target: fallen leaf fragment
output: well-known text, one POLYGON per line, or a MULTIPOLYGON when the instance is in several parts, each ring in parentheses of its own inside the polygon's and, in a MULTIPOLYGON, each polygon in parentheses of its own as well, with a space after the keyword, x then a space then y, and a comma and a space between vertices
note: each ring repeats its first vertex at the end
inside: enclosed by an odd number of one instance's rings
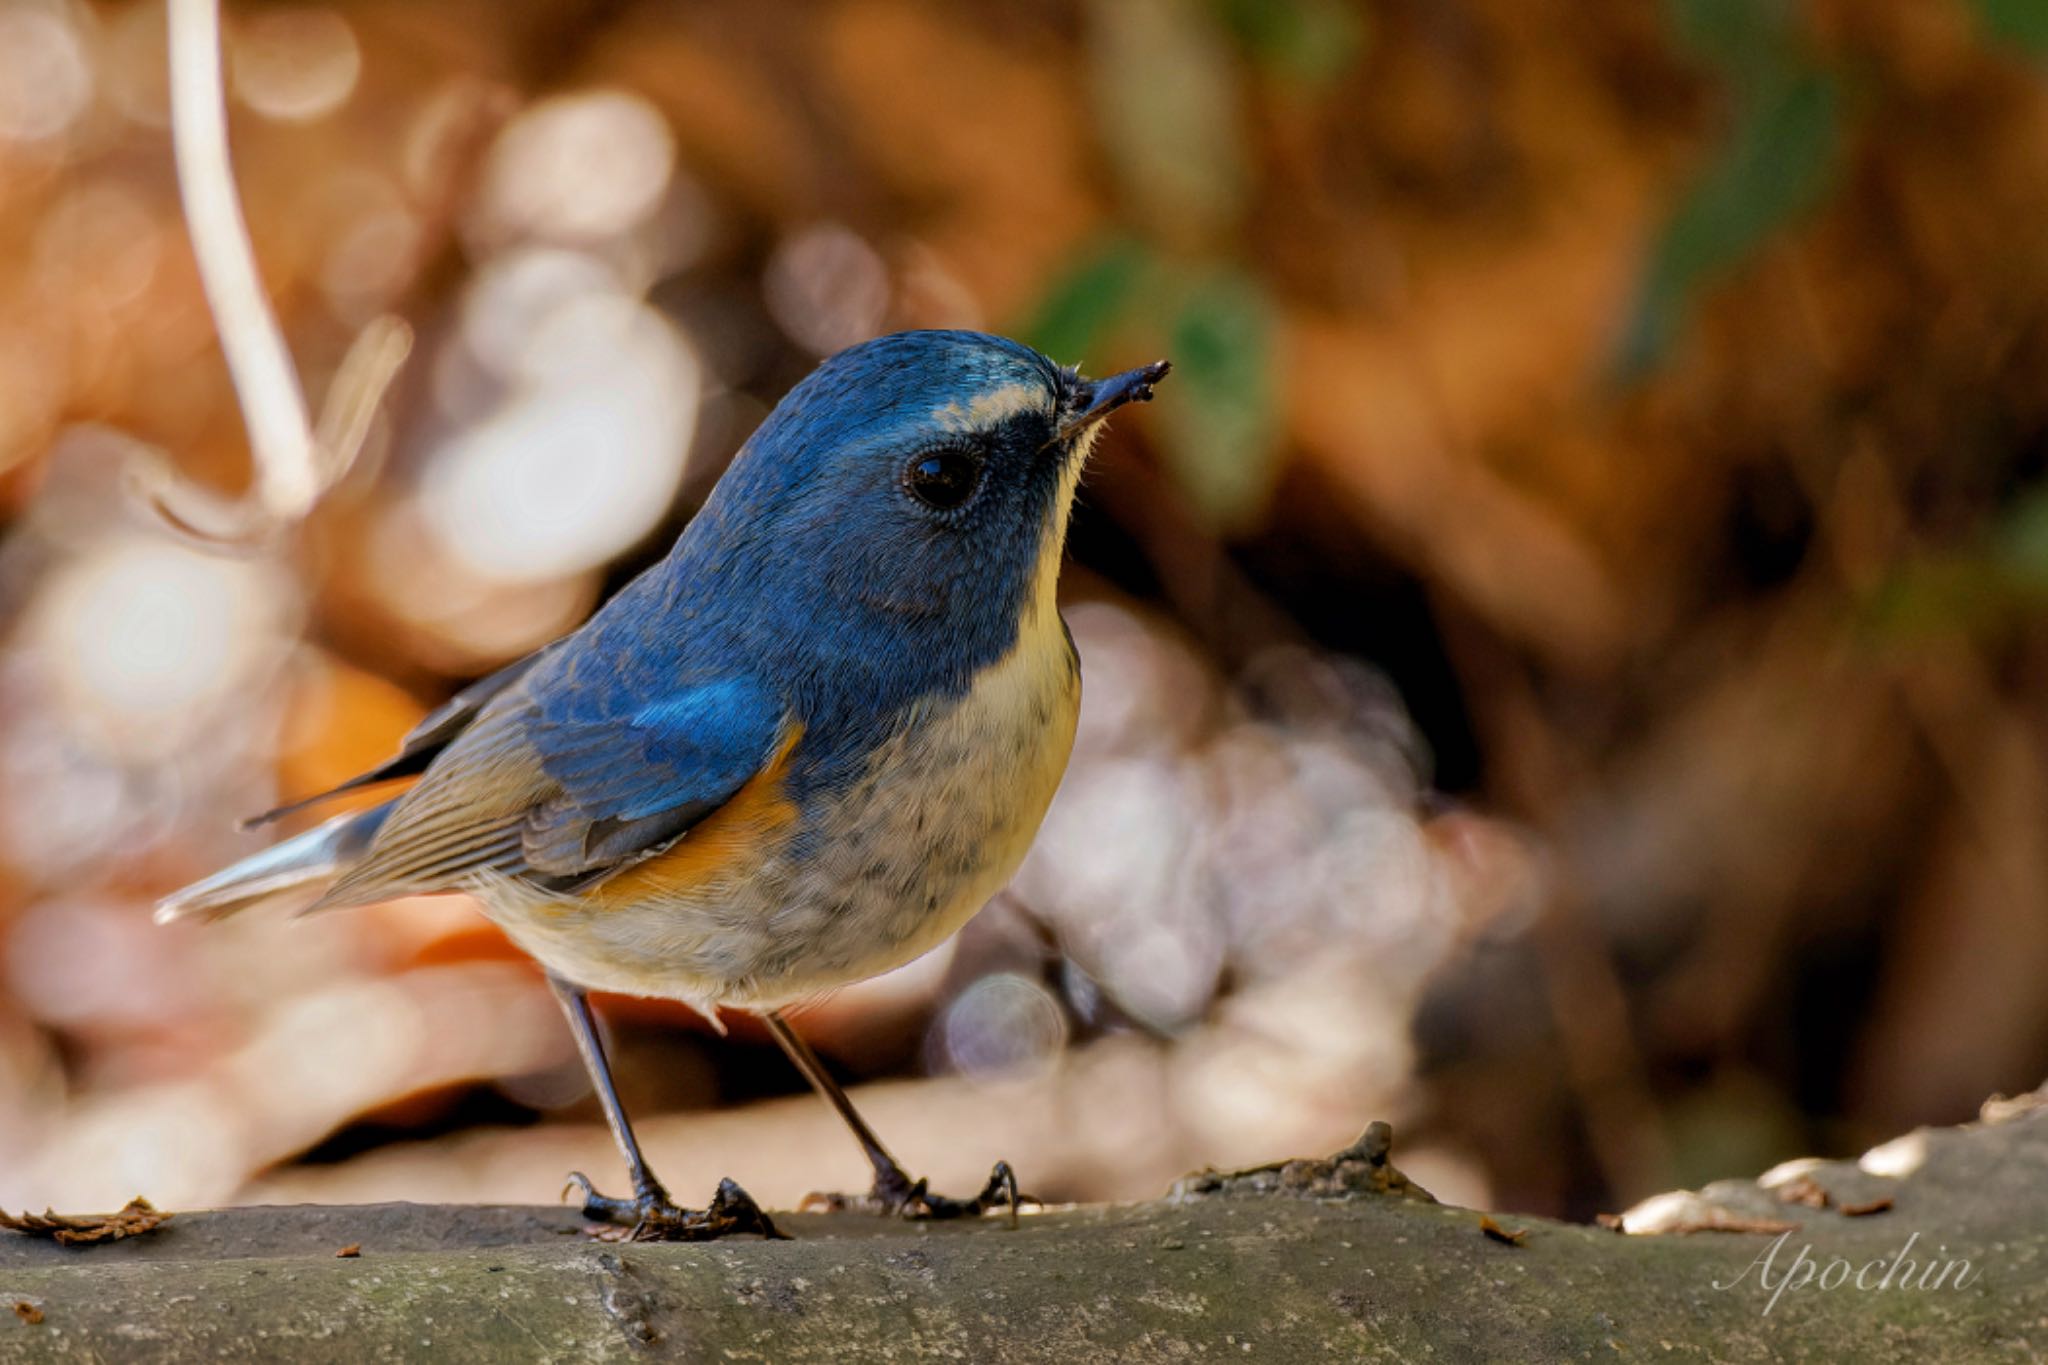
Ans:
POLYGON ((334 1254, 336 1258, 356 1258, 360 1256, 362 1249, 360 1243, 352 1243, 338 1249, 334 1254))
POLYGON ((106 1215, 57 1215, 47 1210, 40 1216, 25 1213, 17 1217, 0 1210, 0 1227, 32 1236, 48 1237, 63 1245, 76 1246, 119 1240, 151 1231, 173 1216, 155 1209, 148 1200, 138 1196, 117 1213, 106 1215))
POLYGON ((1601 1215, 1601 1225, 1632 1235, 1683 1235, 1706 1231, 1774 1235, 1798 1229, 1799 1223, 1746 1215, 1691 1191, 1673 1191, 1648 1198, 1621 1215, 1601 1215))
POLYGON ((41 1309, 33 1303, 26 1301, 16 1301, 13 1305, 13 1311, 22 1322, 29 1325, 40 1325, 44 1320, 44 1315, 41 1309))
POLYGON ((2011 1121, 2048 1105, 2048 1086, 2038 1090, 2011 1097, 1996 1093, 1985 1101, 1980 1109, 1979 1122, 1988 1125, 2011 1121))
POLYGON ((1479 1223, 1480 1229, 1487 1238, 1505 1245, 1517 1247, 1523 1246, 1527 1235, 1526 1229, 1505 1229, 1490 1216, 1482 1214, 1479 1223))
POLYGON ((1808 1176, 1800 1176, 1778 1187, 1775 1192, 1778 1199, 1782 1202, 1801 1205, 1817 1209, 1829 1207, 1830 1197, 1827 1191, 1808 1176))
POLYGON ((1882 1212, 1892 1207, 1893 1202, 1890 1197, 1881 1197, 1864 1202, 1837 1204, 1830 1193, 1809 1177, 1801 1175, 1776 1187, 1775 1192, 1780 1201, 1820 1209, 1833 1207, 1846 1217, 1859 1217, 1882 1212))
MULTIPOLYGON (((1775 1235, 1796 1230, 1801 1226, 1798 1222, 1745 1216, 1716 1208, 1707 1208, 1697 1217, 1680 1219, 1642 1230, 1647 1235, 1689 1235, 1700 1232, 1721 1232, 1775 1235)), ((1625 1231, 1636 1231, 1624 1226, 1625 1231)))
POLYGON ((1717 1212, 1711 1216, 1693 1223, 1678 1225, 1668 1230, 1682 1235, 1703 1231, 1712 1231, 1774 1235, 1795 1231, 1801 1226, 1798 1222, 1747 1217, 1717 1212))
POLYGON ((1854 1204, 1846 1204, 1839 1206, 1839 1212, 1847 1217, 1861 1217, 1883 1212, 1892 1208, 1894 1202, 1891 1197, 1881 1197, 1870 1201, 1854 1204))

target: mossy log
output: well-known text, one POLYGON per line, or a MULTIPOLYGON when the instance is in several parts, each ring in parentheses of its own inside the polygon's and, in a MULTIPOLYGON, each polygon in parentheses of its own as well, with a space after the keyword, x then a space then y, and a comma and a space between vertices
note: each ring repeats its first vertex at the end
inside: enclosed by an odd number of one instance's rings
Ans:
POLYGON ((787 1215, 792 1240, 679 1245, 595 1241, 570 1209, 408 1205, 263 1207, 180 1214, 145 1235, 83 1248, 0 1232, 0 1360, 609 1360, 613 1359, 1050 1361, 1224 1359, 1630 1359, 1898 1361, 2043 1358, 2048 1344, 2048 1112, 2019 1104, 2002 1121, 1912 1135, 1880 1162, 1819 1164, 1793 1183, 1728 1182, 1674 1205, 1681 1226, 1705 1209, 1726 1224, 1764 1229, 1649 1236, 1501 1215, 1494 1218, 1430 1202, 1386 1164, 1378 1133, 1337 1159, 1193 1178, 1156 1203, 1067 1209, 966 1223, 912 1224, 845 1215, 787 1215))

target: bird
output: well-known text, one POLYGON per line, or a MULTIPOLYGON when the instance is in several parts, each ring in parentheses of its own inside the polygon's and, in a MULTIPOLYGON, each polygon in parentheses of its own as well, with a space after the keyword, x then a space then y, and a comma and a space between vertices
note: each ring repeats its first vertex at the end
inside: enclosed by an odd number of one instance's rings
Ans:
POLYGON ((852 1130, 874 1171, 863 1205, 912 1218, 976 1215, 1020 1201, 1014 1173, 1001 1161, 974 1198, 950 1199, 909 1178, 787 1018, 792 1008, 915 959, 953 934, 1007 883, 1029 848, 1068 763, 1080 708, 1080 661, 1055 599, 1068 524, 1082 470, 1109 415, 1152 396, 1168 361, 1092 380, 1013 339, 962 330, 917 330, 865 340, 826 359, 788 393, 745 443, 669 551, 572 632, 471 685, 425 716, 388 761, 329 790, 254 817, 262 825, 346 792, 409 779, 399 795, 287 838, 159 901, 157 921, 213 920, 258 906, 324 910, 434 893, 464 893, 545 971, 627 1168, 632 1194, 606 1197, 577 1172, 584 1216, 639 1240, 704 1240, 737 1232, 782 1233, 730 1176, 702 1209, 679 1206, 646 1162, 616 1091, 588 997, 593 990, 682 1001, 716 1023, 721 1009, 753 1014, 852 1130))

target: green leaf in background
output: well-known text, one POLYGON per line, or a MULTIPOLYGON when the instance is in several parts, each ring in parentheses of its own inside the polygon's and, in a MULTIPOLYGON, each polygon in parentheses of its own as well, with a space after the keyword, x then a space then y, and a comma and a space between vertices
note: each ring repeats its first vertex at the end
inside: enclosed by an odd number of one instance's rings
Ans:
POLYGON ((1666 0, 1667 18, 1674 35, 1700 59, 1719 68, 1723 78, 1737 85, 1784 75, 1788 60, 1796 53, 1794 0, 1666 0))
POLYGON ((1166 455, 1176 480, 1198 512, 1218 530, 1246 524, 1261 511, 1274 481, 1278 430, 1278 399, 1275 366, 1276 311, 1264 288, 1253 277, 1234 269, 1221 269, 1195 277, 1183 290, 1169 330, 1167 354, 1176 368, 1169 401, 1159 405, 1166 455))
POLYGON ((1085 252, 1052 287, 1022 331, 1025 341, 1060 363, 1081 363, 1090 359, 1099 341, 1111 329, 1128 306, 1152 260, 1151 252, 1135 240, 1116 236, 1085 252))
POLYGON ((1731 140, 1683 199, 1656 245, 1615 363, 1623 379, 1638 378, 1654 366, 1680 332, 1700 291, 1724 278, 1780 228, 1819 202, 1828 190, 1842 141, 1838 82, 1828 72, 1794 71, 1768 83, 1740 108, 1731 140))
POLYGON ((1975 0, 1975 6, 1985 30, 1995 40, 2006 42, 2035 54, 2048 55, 2048 0, 1975 0))
POLYGON ((1261 65, 1282 78, 1313 88, 1325 85, 1343 73, 1365 48, 1370 31, 1367 11, 1345 0, 1214 0, 1221 20, 1261 65))
POLYGON ((2037 484, 2025 492, 2006 511, 1994 536, 1994 558, 2007 575, 2017 583, 2034 589, 2048 590, 2048 485, 2037 484))
POLYGON ((1195 251, 1213 244, 1236 226, 1244 208, 1250 158, 1243 127, 1242 93, 1235 55, 1211 7, 1196 0, 1094 0, 1087 9, 1091 87, 1099 134, 1121 191, 1150 235, 1195 251))
POLYGON ((1260 511, 1273 481, 1278 431, 1277 377, 1274 372, 1276 310, 1262 284, 1234 266, 1193 268, 1169 264, 1142 243, 1122 237, 1108 239, 1082 255, 1052 287, 1021 334, 1033 345, 1062 363, 1092 361, 1113 333, 1149 337, 1175 365, 1174 381, 1158 409, 1163 451, 1170 473, 1199 515, 1212 527, 1225 529, 1246 523, 1260 511))
POLYGON ((2048 596, 2048 483, 2035 483, 2002 508, 1986 531, 1961 548, 1920 554, 1897 565, 1865 605, 1862 625, 1880 643, 1909 646, 1926 638, 1959 634, 1989 640, 2017 627, 2037 627, 2048 596))

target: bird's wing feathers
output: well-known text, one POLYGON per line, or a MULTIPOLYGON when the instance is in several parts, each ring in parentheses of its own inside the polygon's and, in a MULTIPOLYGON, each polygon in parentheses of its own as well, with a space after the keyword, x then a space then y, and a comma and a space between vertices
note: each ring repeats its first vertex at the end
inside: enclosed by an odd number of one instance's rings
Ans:
POLYGON ((522 837, 530 870, 552 877, 587 878, 670 841, 727 800, 771 759, 785 724, 783 708, 749 677, 728 677, 699 684, 641 704, 622 717, 574 704, 543 705, 527 737, 557 793, 529 810, 522 837))
POLYGON ((454 741, 399 803, 364 860, 334 885, 327 904, 359 903, 399 894, 448 888, 481 871, 527 878, 552 891, 570 890, 595 881, 675 839, 737 792, 772 756, 785 727, 782 707, 751 678, 725 677, 681 688, 655 700, 620 696, 621 689, 579 685, 564 673, 530 689, 519 704, 489 709, 454 741))

